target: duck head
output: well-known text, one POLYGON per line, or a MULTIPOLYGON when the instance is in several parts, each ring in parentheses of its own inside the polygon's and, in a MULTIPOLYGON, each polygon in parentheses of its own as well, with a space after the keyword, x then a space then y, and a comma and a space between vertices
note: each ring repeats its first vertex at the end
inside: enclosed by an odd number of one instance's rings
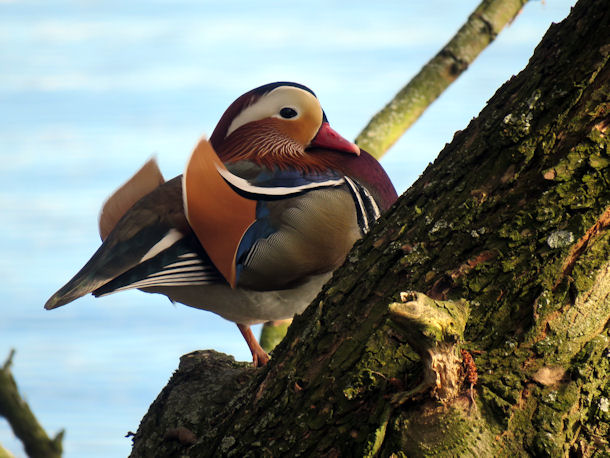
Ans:
POLYGON ((361 154, 358 146, 344 138, 331 128, 316 96, 310 89, 297 83, 283 82, 276 82, 253 89, 240 97, 230 105, 221 118, 210 139, 212 145, 223 162, 234 162, 240 160, 251 160, 265 166, 283 168, 288 167, 301 168, 309 171, 328 168, 330 164, 319 151, 332 151, 355 156, 361 154), (314 150, 319 154, 312 154, 314 150))

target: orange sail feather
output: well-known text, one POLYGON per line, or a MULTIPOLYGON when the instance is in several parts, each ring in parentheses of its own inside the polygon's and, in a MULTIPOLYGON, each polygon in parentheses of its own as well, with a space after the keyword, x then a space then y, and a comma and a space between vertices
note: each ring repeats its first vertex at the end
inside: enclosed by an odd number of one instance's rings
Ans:
POLYGON ((232 287, 236 287, 236 255, 238 247, 243 235, 256 218, 256 201, 246 199, 235 192, 225 181, 219 173, 219 169, 226 169, 209 142, 203 138, 196 147, 189 160, 183 178, 183 195, 185 212, 190 225, 212 261, 217 268, 232 287))
POLYGON ((165 180, 157 164, 155 158, 151 158, 126 182, 107 199, 102 208, 99 217, 99 231, 101 239, 105 240, 108 235, 127 211, 139 200, 165 182, 165 180))

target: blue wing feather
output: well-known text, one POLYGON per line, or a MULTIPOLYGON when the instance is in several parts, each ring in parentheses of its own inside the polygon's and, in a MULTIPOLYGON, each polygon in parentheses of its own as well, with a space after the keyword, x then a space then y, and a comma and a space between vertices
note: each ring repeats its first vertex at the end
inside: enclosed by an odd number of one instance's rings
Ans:
POLYGON ((379 207, 367 189, 356 181, 333 170, 316 173, 307 173, 301 170, 289 169, 270 169, 259 166, 248 161, 240 161, 239 163, 229 164, 227 170, 218 170, 226 182, 239 194, 249 199, 257 201, 256 220, 247 230, 240 241, 235 258, 237 283, 245 268, 251 265, 249 261, 257 255, 257 249, 261 249, 261 243, 277 232, 287 230, 283 225, 290 224, 282 214, 292 208, 301 208, 300 212, 309 211, 298 202, 310 192, 333 188, 342 188, 348 191, 354 206, 356 223, 362 234, 366 234, 380 214, 379 207))
POLYGON ((258 201, 256 211, 256 220, 248 229, 241 239, 236 255, 236 277, 238 281, 241 273, 244 267, 248 262, 248 258, 253 254, 256 247, 256 242, 261 239, 265 239, 276 232, 277 228, 270 222, 270 211, 267 205, 264 201, 258 201))

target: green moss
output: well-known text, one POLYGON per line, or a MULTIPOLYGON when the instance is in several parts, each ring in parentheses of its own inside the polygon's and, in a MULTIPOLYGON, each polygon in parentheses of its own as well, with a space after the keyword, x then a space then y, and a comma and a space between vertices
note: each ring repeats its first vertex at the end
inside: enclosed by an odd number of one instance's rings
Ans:
POLYGON ((513 405, 519 400, 521 393, 521 384, 516 377, 511 377, 506 373, 494 381, 487 382, 487 385, 493 392, 509 405, 513 405), (508 382, 514 384, 514 387, 506 383, 508 382))
POLYGON ((572 272, 572 276, 574 284, 578 291, 587 291, 595 280, 595 276, 593 276, 589 273, 596 271, 602 264, 607 262, 610 257, 610 232, 606 231, 596 242, 593 246, 589 246, 586 252, 579 257, 572 272))
MULTIPOLYGON (((240 412, 238 425, 226 433, 240 442, 244 435, 253 436, 256 422, 275 429, 264 442, 267 452, 278 456, 287 451, 304 456, 332 455, 340 443, 342 455, 418 456, 521 455, 567 456, 569 443, 602 444, 609 431, 610 377, 608 341, 597 337, 610 315, 608 300, 584 301, 603 263, 610 259, 610 230, 593 238, 565 273, 565 263, 575 244, 600 217, 610 200, 608 140, 601 135, 582 98, 599 87, 598 83, 585 88, 594 71, 585 70, 582 78, 554 71, 553 88, 543 90, 544 73, 499 92, 497 103, 480 123, 475 122, 462 135, 467 143, 447 148, 430 168, 367 239, 358 243, 343 269, 339 269, 322 305, 308 309, 292 331, 299 339, 284 359, 278 359, 248 411, 240 412), (430 402, 424 396, 387 411, 389 397, 418 383, 419 358, 410 350, 425 340, 441 340, 445 328, 424 323, 410 348, 404 327, 388 323, 386 306, 407 288, 427 292, 440 298, 468 298, 472 311, 465 331, 478 368, 477 409, 461 398, 446 409, 430 402), (568 369, 564 378, 546 387, 532 378, 540 368, 556 364, 568 369), (277 408, 275 416, 261 415, 262 408, 277 408), (477 257, 487 251, 495 253, 491 260, 477 257), (300 415, 284 415, 289 408, 300 415), (582 87, 572 90, 572 79, 582 87), (273 425, 282 418, 283 427, 273 425)), ((598 9, 583 11, 581 20, 592 17, 598 9)), ((551 67, 555 60, 546 57, 537 64, 551 67)), ((598 112, 599 123, 608 115, 598 112)))
POLYGON ((379 417, 379 426, 373 431, 364 447, 363 456, 369 458, 375 457, 378 453, 384 441, 389 420, 392 409, 388 403, 383 412, 379 417))
POLYGON ((590 166, 596 169, 602 169, 610 167, 610 157, 606 156, 602 156, 601 152, 597 152, 590 155, 588 159, 590 166))
POLYGON ((423 243, 418 243, 412 247, 406 248, 405 247, 405 251, 408 250, 405 255, 403 255, 399 262, 403 265, 413 266, 422 265, 431 260, 430 256, 423 243))
POLYGON ((557 396, 555 400, 551 406, 556 410, 562 412, 568 412, 572 407, 578 403, 579 398, 580 394, 580 390, 576 383, 564 383, 559 386, 557 392, 557 396))
POLYGON ((366 349, 348 378, 344 380, 342 392, 346 399, 351 400, 375 392, 386 391, 389 379, 403 379, 407 373, 412 373, 415 369, 418 358, 408 345, 398 343, 393 336, 394 332, 389 322, 384 326, 376 331, 366 343, 366 349))
POLYGON ((497 448, 497 442, 494 436, 495 431, 487 426, 483 427, 478 410, 465 408, 462 404, 458 406, 442 407, 433 408, 429 406, 425 406, 410 413, 403 413, 390 425, 394 433, 400 431, 399 445, 398 449, 408 456, 435 457, 467 457, 492 456, 497 448))
POLYGON ((306 422, 308 428, 315 431, 323 428, 327 424, 331 421, 332 415, 332 407, 328 406, 320 409, 316 406, 312 406, 310 415, 306 422))
POLYGON ((549 432, 543 431, 538 431, 535 436, 532 447, 533 454, 537 456, 551 457, 564 456, 562 445, 554 435, 549 432))
POLYGON ((479 391, 483 403, 492 410, 495 418, 503 420, 503 426, 505 429, 508 425, 508 421, 511 408, 511 404, 496 394, 488 388, 483 385, 479 391))

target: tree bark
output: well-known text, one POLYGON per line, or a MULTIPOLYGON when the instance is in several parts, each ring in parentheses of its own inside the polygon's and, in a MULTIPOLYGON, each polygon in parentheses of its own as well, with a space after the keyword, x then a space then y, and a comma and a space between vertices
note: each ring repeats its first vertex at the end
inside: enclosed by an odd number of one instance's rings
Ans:
POLYGON ((310 307, 294 321, 266 368, 251 369, 213 352, 197 352, 183 357, 179 368, 145 416, 134 438, 133 456, 568 456, 607 456, 610 437, 610 158, 609 154, 610 98, 610 11, 605 0, 580 0, 567 19, 549 29, 525 70, 502 86, 477 118, 451 142, 365 238, 356 244, 348 259, 310 307))
MULTIPOLYGON (((513 21, 520 13, 527 0, 483 0, 471 14, 466 22, 455 35, 396 95, 384 108, 374 115, 357 137, 355 142, 379 160, 393 145, 417 120, 425 111, 474 61, 483 50, 492 43, 505 26, 513 21)), ((287 320, 280 324, 268 322, 263 325, 259 341, 265 351, 270 352, 285 335, 287 328, 287 320)))

